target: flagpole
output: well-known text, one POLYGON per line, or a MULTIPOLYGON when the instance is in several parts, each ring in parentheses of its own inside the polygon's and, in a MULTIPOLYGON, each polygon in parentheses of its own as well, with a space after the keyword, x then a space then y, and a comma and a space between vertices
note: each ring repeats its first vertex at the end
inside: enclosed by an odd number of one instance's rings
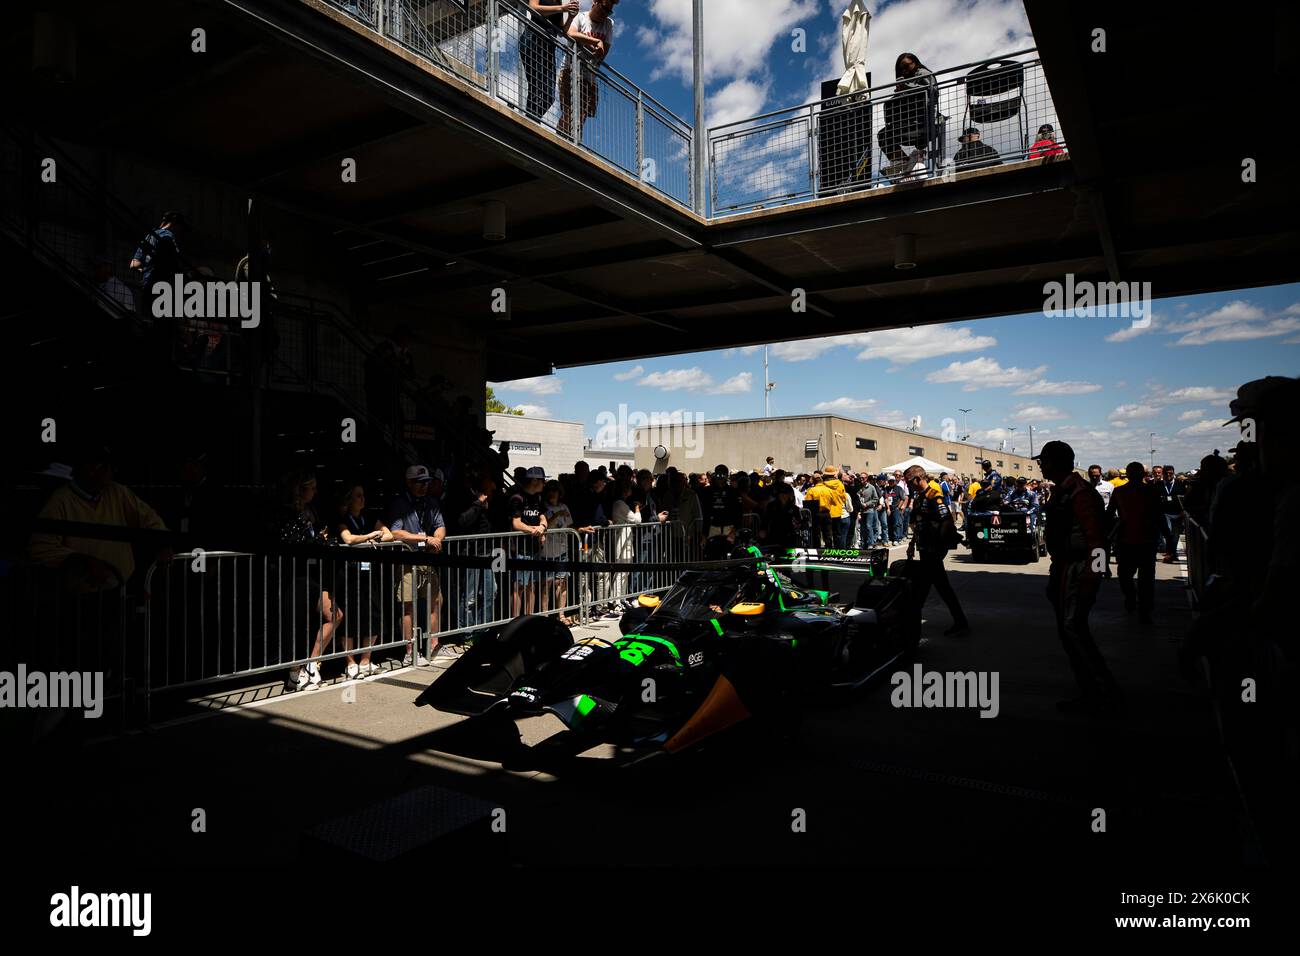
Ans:
POLYGON ((707 212, 706 192, 707 175, 705 170, 707 150, 704 107, 704 23, 703 0, 693 0, 693 54, 694 76, 694 126, 693 135, 694 173, 694 207, 697 214, 703 217, 707 212))

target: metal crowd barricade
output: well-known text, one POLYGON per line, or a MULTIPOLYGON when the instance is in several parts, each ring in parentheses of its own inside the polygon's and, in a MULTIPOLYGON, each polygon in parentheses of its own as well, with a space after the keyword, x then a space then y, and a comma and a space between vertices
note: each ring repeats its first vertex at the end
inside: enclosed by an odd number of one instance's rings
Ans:
MULTIPOLYGON (((0 670, 16 675, 21 664, 27 674, 44 673, 48 692, 67 681, 54 675, 88 674, 102 675, 103 714, 109 713, 109 703, 118 703, 122 717, 142 675, 138 666, 135 599, 120 583, 102 588, 32 563, 17 563, 0 578, 0 607, 4 607, 6 636, 0 642, 0 670)), ((26 695, 30 689, 21 685, 16 692, 26 695)), ((47 697, 46 707, 55 701, 47 697)))
POLYGON ((1208 532, 1193 518, 1184 511, 1185 541, 1187 560, 1187 583, 1194 597, 1195 602, 1198 607, 1204 602, 1206 584, 1211 568, 1208 532))
POLYGON ((443 553, 450 558, 475 558, 475 565, 440 567, 444 597, 444 625, 438 636, 466 635, 483 628, 503 624, 522 614, 535 613, 567 615, 580 609, 579 592, 571 570, 555 568, 509 567, 511 561, 531 561, 578 562, 581 556, 579 533, 569 528, 547 530, 538 542, 531 533, 513 532, 447 537, 443 543, 443 553))
POLYGON ((590 564, 610 563, 627 564, 627 570, 595 571, 582 574, 581 599, 584 616, 597 606, 630 599, 640 594, 665 590, 674 584, 680 572, 671 568, 639 570, 637 565, 688 562, 700 559, 698 542, 688 537, 679 521, 653 522, 613 524, 583 534, 583 558, 590 564))

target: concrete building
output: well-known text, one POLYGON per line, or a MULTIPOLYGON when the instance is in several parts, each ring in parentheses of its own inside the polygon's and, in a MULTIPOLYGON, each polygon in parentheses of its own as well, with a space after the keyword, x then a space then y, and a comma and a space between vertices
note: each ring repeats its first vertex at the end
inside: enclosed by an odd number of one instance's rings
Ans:
POLYGON ((548 477, 572 471, 574 463, 584 456, 586 443, 585 426, 579 422, 543 419, 499 413, 486 413, 486 428, 495 432, 493 447, 498 448, 502 440, 510 440, 510 461, 512 469, 518 466, 544 468, 548 477))
POLYGON ((654 425, 636 429, 635 466, 661 472, 670 465, 687 472, 712 470, 718 464, 747 471, 760 470, 769 455, 775 458, 775 465, 792 473, 811 472, 831 464, 874 473, 911 457, 923 456, 958 474, 978 475, 978 460, 988 457, 1003 475, 1040 477, 1038 466, 1029 457, 1027 448, 1012 452, 944 439, 927 434, 830 415, 809 415, 709 422, 680 425, 654 425))
POLYGON ((582 422, 552 420, 498 413, 486 413, 486 428, 495 431, 493 447, 499 449, 501 440, 511 441, 510 457, 511 467, 543 467, 549 477, 572 472, 576 461, 584 459, 593 470, 601 466, 612 470, 623 464, 634 466, 634 453, 632 449, 592 447, 582 422))

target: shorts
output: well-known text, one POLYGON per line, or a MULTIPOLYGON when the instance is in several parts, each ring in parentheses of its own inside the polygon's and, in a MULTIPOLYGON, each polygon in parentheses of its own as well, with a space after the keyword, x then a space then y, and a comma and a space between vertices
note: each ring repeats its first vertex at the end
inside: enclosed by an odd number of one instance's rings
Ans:
POLYGON ((398 589, 398 600, 402 603, 412 603, 419 598, 423 597, 427 588, 430 599, 437 599, 440 595, 440 578, 435 569, 422 567, 408 569, 402 576, 398 589))
MULTIPOLYGON (((584 64, 580 93, 581 101, 580 106, 582 118, 596 116, 599 94, 597 82, 591 76, 590 67, 584 64)), ((559 79, 559 85, 562 107, 565 111, 569 110, 572 100, 571 69, 567 66, 560 70, 559 79)))
POLYGON ((727 525, 725 526, 709 526, 707 537, 711 538, 721 536, 729 537, 734 534, 736 529, 735 525, 727 525))

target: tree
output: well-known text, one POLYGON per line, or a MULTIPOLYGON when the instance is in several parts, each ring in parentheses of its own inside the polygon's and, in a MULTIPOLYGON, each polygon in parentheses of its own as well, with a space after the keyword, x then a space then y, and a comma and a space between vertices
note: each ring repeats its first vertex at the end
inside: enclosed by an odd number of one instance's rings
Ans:
POLYGON ((523 411, 509 406, 496 397, 494 391, 489 384, 486 388, 486 396, 485 411, 491 413, 501 413, 519 416, 523 416, 523 411))

